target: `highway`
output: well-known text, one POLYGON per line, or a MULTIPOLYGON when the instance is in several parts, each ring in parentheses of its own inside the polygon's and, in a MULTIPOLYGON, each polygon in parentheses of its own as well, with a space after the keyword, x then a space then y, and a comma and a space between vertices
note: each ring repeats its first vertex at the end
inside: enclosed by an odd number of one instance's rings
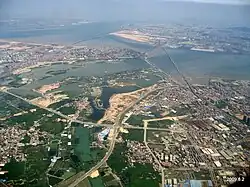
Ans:
POLYGON ((157 157, 155 155, 150 148, 147 143, 147 131, 148 127, 147 129, 148 122, 146 119, 144 122, 144 128, 143 126, 144 132, 144 142, 145 146, 152 156, 159 166, 160 171, 161 169, 161 173, 162 181, 161 186, 164 187, 165 184, 164 179, 165 181, 164 169, 161 164, 157 157))
MULTIPOLYGON (((119 133, 119 130, 122 125, 123 118, 124 118, 126 113, 130 110, 137 104, 154 92, 164 89, 164 86, 160 88, 151 90, 142 96, 137 100, 133 103, 128 106, 123 112, 119 114, 113 126, 114 132, 114 134, 110 143, 110 146, 106 154, 100 162, 99 162, 92 168, 87 172, 83 171, 79 173, 75 176, 79 177, 75 179, 72 183, 68 185, 66 181, 71 180, 75 177, 73 175, 73 177, 58 184, 58 186, 73 187, 77 186, 78 184, 89 176, 95 171, 99 169, 108 159, 112 153, 114 149, 116 139, 119 133)), ((38 107, 62 117, 69 120, 70 121, 76 122, 82 124, 87 123, 85 124, 91 125, 95 125, 94 123, 79 121, 81 120, 76 120, 71 118, 66 115, 65 115, 58 111, 54 110, 50 108, 44 107, 36 104, 27 99, 10 92, 6 89, 4 90, 0 90, 1 91, 12 96, 17 98, 30 104, 38 107)), ((152 128, 148 128, 150 131, 150 129, 154 130, 159 129, 157 130, 162 130, 164 129, 152 128)), ((134 128, 143 129, 143 127, 131 127, 134 128)))
POLYGON ((194 97, 195 95, 198 99, 199 97, 195 92, 193 88, 187 80, 185 76, 180 70, 175 62, 171 57, 167 51, 163 46, 162 48, 169 59, 174 66, 177 71, 181 76, 182 78, 188 86, 190 90, 194 95, 194 97))
POLYGON ((40 105, 38 105, 34 103, 27 99, 17 95, 6 90, 0 90, 3 92, 17 98, 30 104, 31 105, 36 106, 43 109, 62 117, 71 121, 83 124, 84 123, 83 121, 75 120, 71 118, 66 115, 65 115, 58 111, 54 110, 50 108, 44 107, 40 105))
POLYGON ((164 71, 156 66, 156 65, 151 63, 146 56, 144 59, 144 61, 154 68, 156 69, 167 77, 169 77, 169 74, 164 71))
POLYGON ((108 124, 99 124, 86 121, 82 121, 75 119, 72 118, 68 116, 63 114, 59 111, 57 111, 51 108, 44 107, 40 105, 38 105, 34 103, 27 99, 13 93, 8 91, 9 90, 0 90, 0 92, 2 92, 8 94, 21 100, 30 104, 31 105, 35 106, 50 112, 55 114, 70 121, 70 122, 74 122, 78 123, 83 124, 87 127, 88 126, 94 125, 97 126, 102 126, 111 127, 114 125, 108 124))
MULTIPOLYGON (((119 128, 121 127, 123 119, 124 118, 126 113, 130 110, 137 104, 147 97, 148 96, 156 91, 163 89, 164 88, 158 88, 160 89, 155 89, 150 91, 143 96, 138 99, 138 100, 131 104, 121 113, 120 113, 115 122, 113 128, 114 126, 114 134, 110 143, 110 145, 109 149, 103 159, 98 163, 91 169, 87 172, 85 174, 83 170, 81 173, 82 173, 82 176, 78 178, 72 183, 67 187, 74 187, 78 185, 79 183, 85 179, 95 171, 99 169, 108 159, 112 153, 114 148, 116 139, 119 133, 119 128)), ((61 186, 63 186, 62 184, 61 186)))

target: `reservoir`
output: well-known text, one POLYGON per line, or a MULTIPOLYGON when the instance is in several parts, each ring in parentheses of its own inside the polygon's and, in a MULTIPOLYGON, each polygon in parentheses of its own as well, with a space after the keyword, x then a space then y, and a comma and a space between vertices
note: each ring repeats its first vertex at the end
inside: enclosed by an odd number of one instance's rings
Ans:
MULTIPOLYGON (((100 98, 102 103, 103 103, 103 108, 105 109, 109 108, 110 104, 109 105, 109 100, 113 94, 125 93, 134 91, 139 89, 141 89, 135 86, 127 86, 125 87, 118 87, 114 88, 108 87, 104 87, 103 90, 102 94, 100 98)), ((95 121, 96 121, 100 120, 103 116, 105 112, 105 110, 97 109, 93 102, 93 100, 91 100, 91 105, 93 109, 93 114, 92 112, 91 119, 95 121)))

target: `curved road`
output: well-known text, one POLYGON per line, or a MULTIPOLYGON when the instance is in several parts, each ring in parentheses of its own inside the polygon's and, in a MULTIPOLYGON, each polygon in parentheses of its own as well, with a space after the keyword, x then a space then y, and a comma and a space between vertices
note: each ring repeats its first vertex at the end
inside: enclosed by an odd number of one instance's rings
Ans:
MULTIPOLYGON (((72 183, 69 185, 67 186, 69 187, 73 187, 77 186, 80 182, 87 178, 92 173, 100 168, 108 159, 112 153, 115 145, 115 141, 119 133, 119 128, 121 127, 123 118, 124 118, 126 113, 130 110, 137 104, 148 96, 156 91, 163 89, 165 88, 157 88, 159 89, 154 89, 148 92, 143 96, 141 97, 136 101, 130 105, 120 114, 119 115, 116 120, 114 124, 114 134, 112 138, 110 146, 108 151, 102 160, 98 163, 92 168, 87 172, 86 173, 82 172, 83 174, 82 176, 77 179, 72 183)), ((62 184, 61 186, 63 186, 62 184)))
MULTIPOLYGON (((77 174, 78 177, 79 175, 81 176, 76 179, 69 185, 68 186, 67 181, 73 180, 74 176, 73 177, 59 183, 58 186, 62 186, 62 187, 67 185, 67 187, 74 187, 78 185, 78 184, 89 176, 95 171, 99 169, 108 159, 112 153, 114 149, 115 143, 115 141, 119 133, 119 128, 121 127, 123 118, 124 118, 126 113, 130 110, 137 104, 147 97, 151 94, 157 91, 164 89, 164 87, 160 87, 160 88, 151 90, 142 96, 136 101, 128 106, 123 112, 119 114, 113 126, 114 130, 114 134, 112 138, 110 146, 106 154, 100 162, 99 162, 92 168, 87 172, 86 173, 83 171, 77 174)), ((27 99, 10 92, 6 90, 0 90, 1 91, 8 94, 20 99, 32 105, 37 106, 48 111, 56 114, 69 120, 71 120, 73 119, 59 112, 52 109, 36 105, 27 99)), ((83 124, 85 122, 77 120, 72 120, 75 122, 83 124)))

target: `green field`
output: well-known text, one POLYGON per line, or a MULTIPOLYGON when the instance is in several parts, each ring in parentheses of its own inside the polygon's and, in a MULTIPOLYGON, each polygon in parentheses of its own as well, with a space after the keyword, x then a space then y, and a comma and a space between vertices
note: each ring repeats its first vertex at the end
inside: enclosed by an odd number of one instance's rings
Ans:
POLYGON ((143 142, 144 134, 143 136, 144 131, 141 129, 128 129, 129 133, 128 134, 124 134, 122 135, 124 140, 127 139, 127 140, 131 140, 136 141, 143 142))
POLYGON ((101 177, 99 176, 95 178, 90 178, 89 176, 89 181, 91 185, 91 187, 104 187, 104 185, 101 177))
POLYGON ((74 151, 75 155, 77 155, 80 159, 83 162, 90 161, 92 160, 90 151, 89 130, 90 129, 86 128, 76 127, 75 130, 75 134, 74 151))
POLYGON ((42 125, 39 128, 43 131, 45 131, 51 134, 55 134, 54 135, 61 133, 63 131, 65 124, 62 122, 58 122, 56 121, 57 117, 55 114, 54 116, 50 117, 44 117, 39 123, 42 125))
POLYGON ((25 114, 18 116, 14 116, 5 121, 9 125, 20 125, 22 124, 24 129, 28 129, 32 126, 34 125, 34 121, 37 121, 42 118, 45 114, 47 114, 48 113, 44 110, 42 109, 38 109, 34 112, 29 112, 25 114))
POLYGON ((75 114, 76 110, 75 108, 71 107, 63 107, 58 110, 65 115, 75 114))
POLYGON ((143 120, 150 119, 151 117, 140 115, 131 115, 130 117, 126 122, 131 125, 138 126, 144 127, 143 126, 143 120))
POLYGON ((124 186, 125 187, 143 187, 147 186, 154 187, 159 187, 160 177, 159 173, 155 172, 151 164, 144 164, 146 165, 140 164, 135 164, 135 167, 129 167, 127 163, 127 158, 124 156, 127 150, 127 148, 125 144, 119 143, 121 144, 117 144, 113 152, 108 161, 108 165, 112 168, 113 172, 117 174, 120 178, 124 186))
POLYGON ((5 165, 2 170, 7 171, 8 171, 8 176, 9 180, 15 180, 23 178, 25 173, 25 162, 18 162, 14 159, 11 159, 10 162, 5 165))
POLYGON ((48 186, 46 182, 46 171, 48 168, 50 162, 47 155, 46 148, 42 146, 32 147, 34 146, 28 146, 30 147, 26 147, 24 151, 27 156, 27 160, 24 162, 17 162, 13 159, 3 167, 3 170, 9 171, 8 176, 9 182, 7 182, 11 185, 17 186, 34 187, 46 187, 48 186), (17 183, 23 183, 23 185, 17 185, 17 183))
POLYGON ((157 128, 166 128, 175 123, 173 120, 165 119, 167 120, 153 121, 152 121, 148 123, 148 127, 157 128))

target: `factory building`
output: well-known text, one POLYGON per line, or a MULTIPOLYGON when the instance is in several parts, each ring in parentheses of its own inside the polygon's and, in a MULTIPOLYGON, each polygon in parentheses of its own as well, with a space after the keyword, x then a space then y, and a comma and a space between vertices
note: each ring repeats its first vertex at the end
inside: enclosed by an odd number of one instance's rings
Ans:
POLYGON ((108 135, 110 131, 110 128, 107 128, 103 130, 99 133, 98 132, 98 137, 99 141, 104 141, 104 140, 108 135))

